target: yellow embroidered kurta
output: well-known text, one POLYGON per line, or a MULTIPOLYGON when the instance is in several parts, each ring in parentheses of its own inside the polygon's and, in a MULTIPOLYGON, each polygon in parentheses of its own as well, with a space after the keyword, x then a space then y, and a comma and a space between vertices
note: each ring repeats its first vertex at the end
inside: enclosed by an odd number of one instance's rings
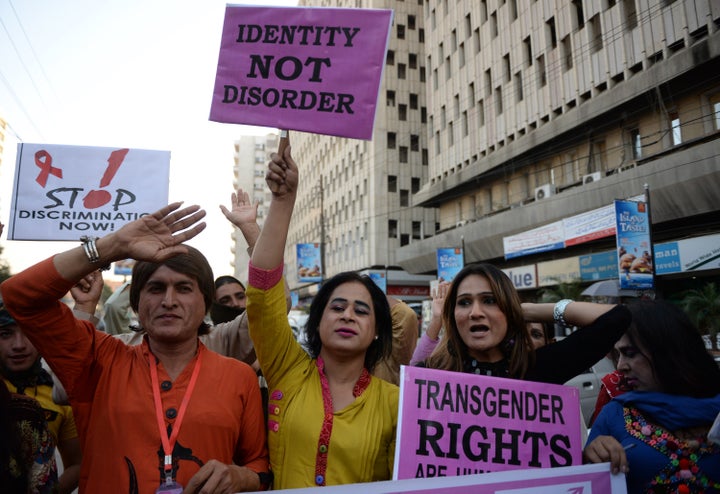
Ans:
POLYGON ((322 388, 316 360, 309 357, 296 341, 287 320, 284 284, 281 279, 266 291, 254 286, 251 275, 247 308, 250 332, 263 373, 267 381, 270 396, 269 403, 268 438, 271 466, 274 473, 274 489, 284 489, 316 486, 316 464, 319 449, 327 446, 327 464, 324 481, 326 485, 334 485, 385 480, 392 479, 399 394, 399 387, 372 376, 369 386, 348 407, 333 414, 333 423, 329 443, 324 445, 319 441, 324 417, 322 388))

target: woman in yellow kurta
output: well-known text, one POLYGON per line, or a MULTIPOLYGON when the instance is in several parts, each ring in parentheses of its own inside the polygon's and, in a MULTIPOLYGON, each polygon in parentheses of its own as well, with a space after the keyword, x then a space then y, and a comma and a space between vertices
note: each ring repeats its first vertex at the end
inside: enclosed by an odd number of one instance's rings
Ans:
POLYGON ((287 320, 284 289, 282 279, 283 255, 298 185, 298 170, 287 147, 282 156, 273 154, 266 177, 272 196, 269 212, 251 258, 247 308, 250 332, 263 373, 268 382, 269 398, 268 442, 275 489, 282 489, 387 480, 392 477, 399 392, 397 387, 370 374, 376 363, 391 350, 392 324, 387 298, 370 278, 350 272, 342 273, 325 282, 313 301, 306 326, 309 354, 296 342, 287 320))

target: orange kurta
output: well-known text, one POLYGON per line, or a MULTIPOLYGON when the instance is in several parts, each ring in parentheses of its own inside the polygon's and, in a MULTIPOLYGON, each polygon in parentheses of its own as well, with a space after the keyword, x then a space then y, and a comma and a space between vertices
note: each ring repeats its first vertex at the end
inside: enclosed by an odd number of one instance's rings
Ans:
MULTIPOLYGON (((73 285, 59 275, 49 259, 9 279, 0 286, 5 306, 63 383, 73 407, 83 452, 80 485, 81 492, 124 492, 153 493, 160 483, 163 455, 153 399, 149 363, 155 361, 145 340, 140 346, 128 346, 118 339, 96 330, 89 322, 75 319, 69 308, 59 300, 73 285)), ((199 343, 199 352, 203 352, 202 367, 180 431, 173 455, 179 484, 185 485, 204 463, 212 459, 225 463, 245 466, 257 472, 268 472, 268 459, 260 391, 256 374, 248 365, 212 352, 199 343)), ((194 359, 172 383, 162 365, 157 363, 165 425, 172 425, 188 385, 195 361, 194 359)))

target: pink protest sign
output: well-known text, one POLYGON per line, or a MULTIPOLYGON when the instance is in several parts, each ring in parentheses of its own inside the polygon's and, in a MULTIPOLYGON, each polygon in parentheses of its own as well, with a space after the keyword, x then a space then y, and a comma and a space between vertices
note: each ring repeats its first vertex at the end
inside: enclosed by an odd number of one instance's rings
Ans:
POLYGON ((380 82, 385 62, 387 44, 392 17, 392 10, 331 8, 281 8, 227 5, 210 114, 211 121, 245 124, 296 130, 361 139, 371 139, 380 82))
POLYGON ((561 467, 582 464, 581 415, 577 388, 414 367, 403 366, 401 370, 400 403, 395 458, 394 479, 453 476, 534 468, 561 467))

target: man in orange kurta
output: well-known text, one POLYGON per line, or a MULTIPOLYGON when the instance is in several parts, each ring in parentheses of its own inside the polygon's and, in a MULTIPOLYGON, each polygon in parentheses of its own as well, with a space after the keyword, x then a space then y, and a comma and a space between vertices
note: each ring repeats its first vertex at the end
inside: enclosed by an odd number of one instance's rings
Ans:
MULTIPOLYGON (((152 493, 168 479, 189 489, 205 487, 207 491, 228 493, 267 487, 268 459, 260 391, 255 373, 247 364, 210 352, 197 338, 213 295, 212 274, 206 259, 197 250, 179 243, 194 236, 177 232, 197 219, 195 206, 178 211, 177 203, 129 224, 101 239, 89 251, 81 247, 60 253, 8 279, 0 286, 5 306, 63 383, 73 406, 84 455, 81 469, 80 492, 113 492, 152 493), (79 280, 111 261, 131 257, 147 259, 136 264, 132 284, 138 284, 132 303, 147 334, 140 346, 128 346, 116 338, 96 330, 90 322, 77 320, 61 299, 79 280), (166 453, 173 428, 179 429, 170 454, 166 453), (173 218, 189 216, 187 222, 173 222, 173 218)), ((102 289, 91 282, 88 291, 102 289)))

